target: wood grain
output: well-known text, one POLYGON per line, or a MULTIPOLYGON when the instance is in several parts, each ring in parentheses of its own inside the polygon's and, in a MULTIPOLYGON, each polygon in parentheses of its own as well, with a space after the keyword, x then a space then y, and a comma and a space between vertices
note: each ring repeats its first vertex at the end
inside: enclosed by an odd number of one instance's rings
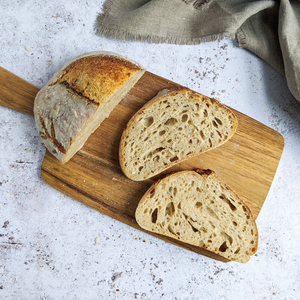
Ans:
MULTIPOLYGON (((137 229, 142 230, 135 221, 135 210, 140 199, 155 180, 165 174, 161 174, 150 180, 139 182, 133 181, 124 176, 119 166, 118 151, 122 132, 132 115, 163 88, 169 88, 178 84, 147 72, 95 132, 90 137, 82 149, 67 163, 63 165, 47 151, 42 166, 41 175, 46 183, 65 194, 109 216, 137 229)), ((165 173, 186 169, 207 168, 211 169, 237 192, 250 208, 255 218, 258 216, 270 188, 283 150, 284 142, 282 137, 278 132, 237 111, 233 110, 237 117, 239 123, 237 132, 227 143, 218 148, 185 161, 164 172, 165 173)), ((5 93, 0 96, 0 104, 28 113, 32 114, 34 95, 39 90, 10 72, 9 83, 4 84, 5 93)), ((152 234, 157 237, 181 247, 221 261, 228 261, 217 255, 200 248, 189 245, 170 238, 152 234)), ((7 75, 0 69, 0 90, 7 75)))
POLYGON ((7 107, 14 109, 33 116, 33 108, 34 100, 35 96, 40 89, 21 78, 7 70, 1 67, 0 68, 0 104, 7 107))

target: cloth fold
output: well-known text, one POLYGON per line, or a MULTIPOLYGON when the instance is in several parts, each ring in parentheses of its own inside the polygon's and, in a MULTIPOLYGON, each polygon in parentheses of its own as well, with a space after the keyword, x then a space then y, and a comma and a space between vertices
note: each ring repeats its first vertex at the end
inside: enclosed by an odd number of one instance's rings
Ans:
POLYGON ((144 41, 153 43, 190 44, 200 44, 204 42, 223 39, 232 39, 237 37, 240 46, 254 53, 272 66, 286 78, 289 89, 296 99, 300 101, 300 0, 265 0, 261 1, 247 0, 106 0, 103 6, 104 12, 98 15, 95 25, 96 32, 100 35, 121 40, 144 41))

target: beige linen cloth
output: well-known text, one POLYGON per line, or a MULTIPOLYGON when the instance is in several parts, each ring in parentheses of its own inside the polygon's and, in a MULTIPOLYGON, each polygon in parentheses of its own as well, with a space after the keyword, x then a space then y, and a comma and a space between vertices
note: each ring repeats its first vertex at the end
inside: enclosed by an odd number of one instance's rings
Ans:
POLYGON ((247 49, 263 59, 286 77, 289 89, 296 99, 300 101, 300 0, 269 0, 261 1, 239 0, 106 0, 103 6, 103 13, 98 15, 95 25, 98 34, 104 36, 122 40, 145 41, 153 43, 194 44, 199 44, 203 42, 227 38, 231 39, 237 37, 240 47, 247 49))

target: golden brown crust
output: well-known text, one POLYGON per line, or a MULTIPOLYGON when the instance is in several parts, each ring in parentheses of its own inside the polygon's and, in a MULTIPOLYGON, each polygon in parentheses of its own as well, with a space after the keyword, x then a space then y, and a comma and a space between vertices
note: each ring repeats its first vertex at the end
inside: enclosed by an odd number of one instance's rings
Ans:
POLYGON ((67 85, 85 98, 95 103, 102 103, 113 94, 113 92, 119 88, 135 73, 141 69, 138 66, 124 59, 113 56, 102 54, 104 55, 100 55, 84 57, 71 63, 64 71, 62 75, 56 83, 67 83, 67 85))

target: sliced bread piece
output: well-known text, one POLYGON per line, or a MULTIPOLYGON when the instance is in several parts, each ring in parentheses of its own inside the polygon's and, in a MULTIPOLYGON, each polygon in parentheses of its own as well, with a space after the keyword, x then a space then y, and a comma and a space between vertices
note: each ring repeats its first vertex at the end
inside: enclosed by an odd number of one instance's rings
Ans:
POLYGON ((198 154, 220 146, 231 138, 235 132, 237 127, 237 119, 232 111, 214 99, 209 98, 186 88, 180 88, 176 90, 163 90, 143 107, 132 117, 123 133, 120 144, 119 156, 121 168, 126 176, 131 179, 137 181, 147 179, 182 161, 198 154))
POLYGON ((46 86, 41 89, 35 98, 34 109, 35 120, 40 135, 49 151, 63 163, 67 162, 84 144, 88 138, 98 127, 104 119, 108 117, 111 112, 145 72, 144 68, 136 62, 112 52, 92 52, 76 57, 64 65, 55 73, 46 86))
POLYGON ((147 230, 176 239, 186 243, 204 248, 230 260, 244 263, 248 261, 252 255, 256 252, 258 245, 258 233, 256 224, 250 210, 247 206, 232 189, 218 178, 212 170, 198 170, 196 171, 183 171, 171 174, 160 180, 151 187, 141 199, 136 210, 136 220, 141 227, 147 230))

